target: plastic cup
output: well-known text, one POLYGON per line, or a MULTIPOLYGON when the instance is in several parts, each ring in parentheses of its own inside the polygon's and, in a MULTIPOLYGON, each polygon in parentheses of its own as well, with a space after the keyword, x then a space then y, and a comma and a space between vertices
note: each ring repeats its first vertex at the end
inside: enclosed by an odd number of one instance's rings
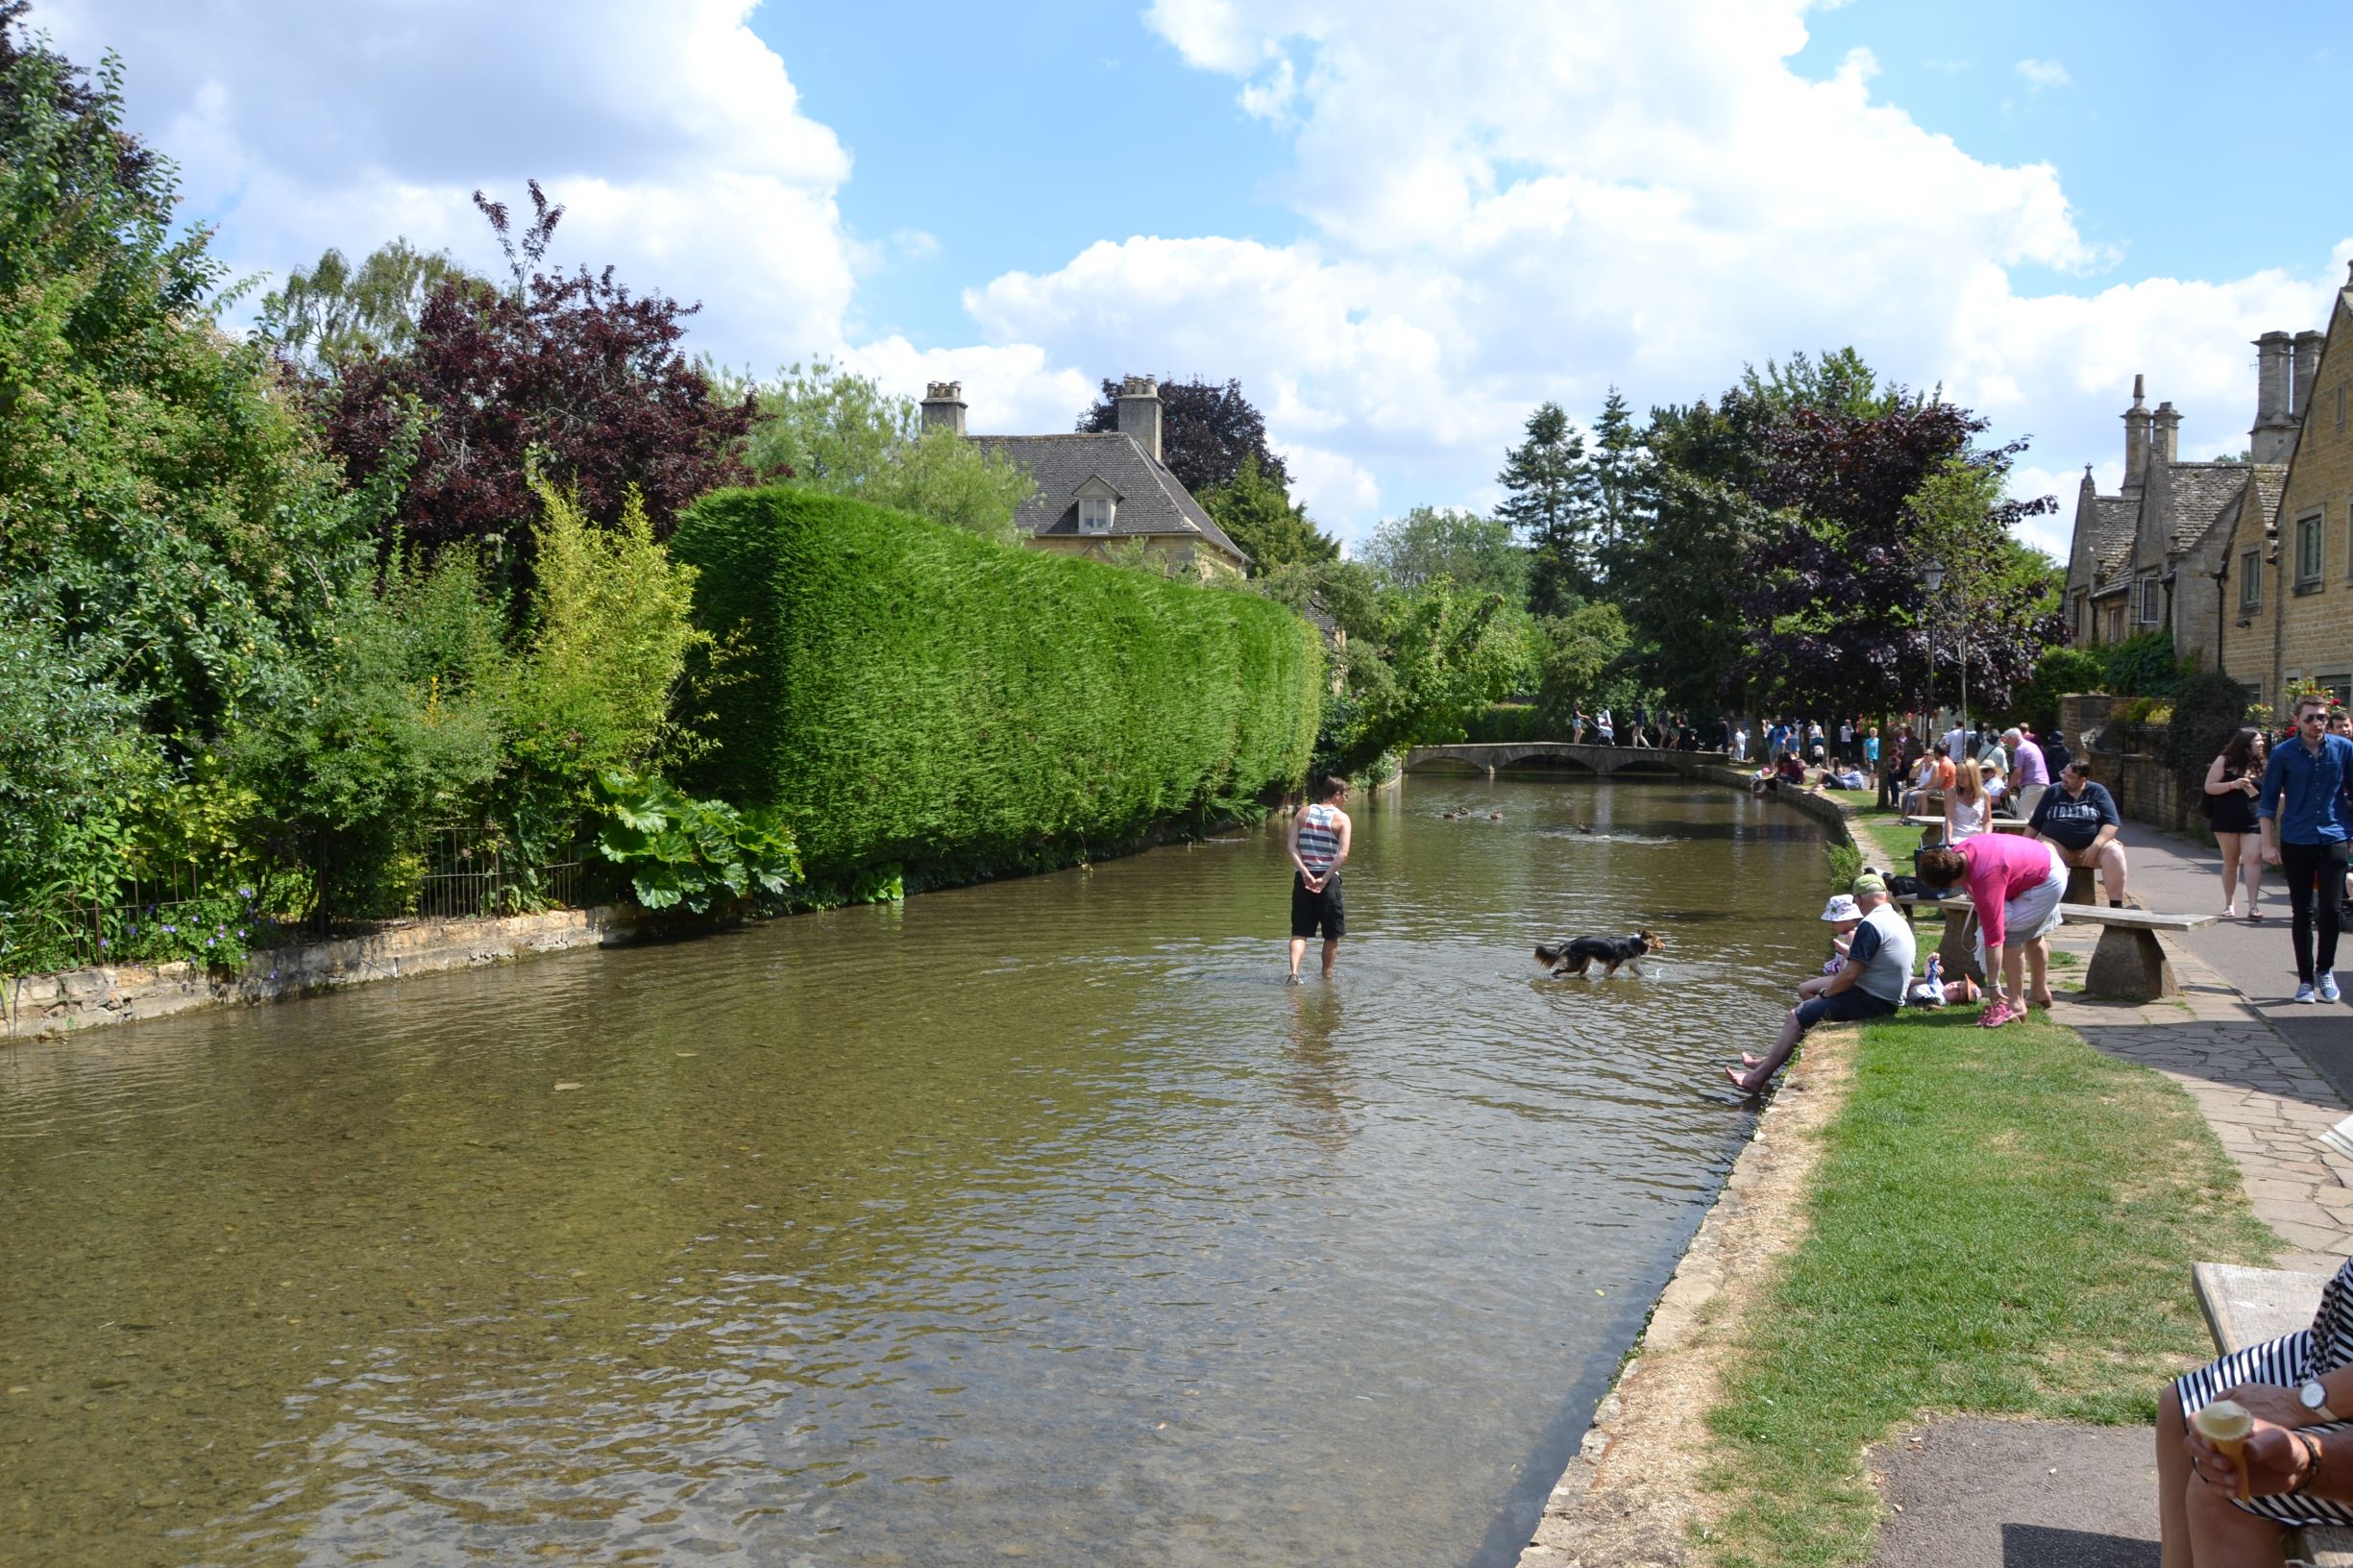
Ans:
POLYGON ((2248 1484, 2243 1458, 2243 1446, 2252 1430, 2253 1418, 2245 1408, 2234 1401, 2225 1399, 2216 1401, 2200 1409, 2193 1417, 2193 1424, 2200 1434, 2231 1462, 2238 1475, 2237 1494, 2243 1501, 2248 1497, 2248 1484))

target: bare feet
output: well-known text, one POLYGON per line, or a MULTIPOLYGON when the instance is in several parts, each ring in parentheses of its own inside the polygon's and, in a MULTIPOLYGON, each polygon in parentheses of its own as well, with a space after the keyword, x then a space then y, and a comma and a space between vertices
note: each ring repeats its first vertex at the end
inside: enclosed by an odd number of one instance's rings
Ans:
POLYGON ((1741 1059, 1743 1066, 1752 1069, 1760 1065, 1763 1059, 1752 1053, 1742 1052, 1741 1059))
POLYGON ((1729 1082, 1745 1093, 1755 1093, 1757 1089, 1745 1079, 1740 1070, 1728 1066, 1723 1069, 1729 1082))
POLYGON ((2054 997, 2047 992, 2038 995, 2030 995, 2028 999, 2030 1006, 2047 1009, 2054 1005, 2054 997))

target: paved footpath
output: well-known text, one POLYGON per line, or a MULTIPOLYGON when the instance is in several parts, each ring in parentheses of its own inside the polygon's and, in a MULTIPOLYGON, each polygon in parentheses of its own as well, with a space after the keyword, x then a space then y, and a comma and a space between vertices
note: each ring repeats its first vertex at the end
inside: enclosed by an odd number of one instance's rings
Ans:
MULTIPOLYGON (((2286 1242, 2277 1266, 2332 1271, 2353 1253, 2353 1163, 2317 1142, 2318 1134, 2353 1112, 2353 1006, 2294 1005, 2285 895, 2273 875, 2262 926, 2231 922, 2164 939, 2185 991, 2181 997, 2140 1006, 2089 1002, 2063 990, 2053 1015, 2100 1050, 2162 1071, 2191 1093, 2237 1164, 2254 1210, 2286 1242)), ((2157 1568, 2151 1434, 2053 1423, 1956 1421, 1913 1428, 1873 1456, 1872 1467, 1887 1476, 1892 1512, 1873 1561, 1880 1568, 2157 1568)), ((2220 912, 2219 858, 2213 849, 2128 823, 2129 888, 2134 903, 2170 913, 2220 912)), ((2069 925, 2052 943, 2088 961, 2098 928, 2069 925)), ((2076 968, 2053 971, 2059 987, 2081 983, 2076 968)))

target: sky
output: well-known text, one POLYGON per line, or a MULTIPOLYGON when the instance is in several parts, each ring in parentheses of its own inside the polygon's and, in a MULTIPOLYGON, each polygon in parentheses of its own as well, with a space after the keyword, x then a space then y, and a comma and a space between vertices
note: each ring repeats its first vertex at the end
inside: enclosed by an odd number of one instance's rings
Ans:
POLYGON ((1986 0, 1967 10, 1907 0, 1225 0, 866 7, 773 0, 37 0, 31 21, 77 61, 121 56, 132 123, 180 162, 186 207, 238 273, 266 282, 334 245, 355 257, 397 235, 489 270, 497 256, 470 192, 519 202, 531 176, 568 209, 552 255, 700 305, 688 347, 752 373, 828 356, 917 396, 929 380, 960 380, 975 431, 1067 429, 1106 375, 1238 378, 1315 518, 1352 541, 1415 504, 1492 506, 1502 456, 1544 400, 1588 419, 1614 385, 1639 409, 1712 396, 1767 358, 1851 344, 1888 380, 1943 392, 1990 419, 1989 441, 2028 440, 2012 487, 2062 500, 2027 537, 2061 554, 2083 465, 2115 488, 2133 374, 2181 409, 2184 457, 2239 453, 2254 411, 2254 336, 2318 327, 2353 255, 2353 172, 2322 112, 2351 45, 2319 0, 2243 7, 1986 0))

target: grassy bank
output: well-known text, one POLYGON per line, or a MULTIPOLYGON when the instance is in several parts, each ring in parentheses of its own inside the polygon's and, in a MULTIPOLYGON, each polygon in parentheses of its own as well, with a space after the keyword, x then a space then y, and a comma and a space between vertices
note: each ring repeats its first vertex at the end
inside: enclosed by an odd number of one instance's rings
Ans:
POLYGON ((1861 1452, 1923 1411, 2018 1414, 2113 1423, 2150 1421, 2160 1382, 2208 1352, 2187 1278, 2193 1261, 2267 1262, 2277 1243, 2248 1211, 2232 1164, 2186 1094, 2152 1071, 2101 1056, 2071 1030, 2039 1023, 1983 1032, 1971 1013, 1875 1022, 1862 1035, 1852 1093, 1827 1131, 1807 1211, 1808 1229, 1778 1279, 1752 1306, 1710 1427, 1720 1452, 1709 1482, 1730 1504, 1710 1543, 1715 1561, 1729 1565, 1858 1564, 1873 1549, 1877 1499, 1861 1473, 1861 1452))
POLYGON ((1875 791, 1847 791, 1831 789, 1822 793, 1843 803, 1851 813, 1850 826, 1867 863, 1883 870, 1910 871, 1913 853, 1920 844, 1921 831, 1900 824, 1900 812, 1878 806, 1875 791))

